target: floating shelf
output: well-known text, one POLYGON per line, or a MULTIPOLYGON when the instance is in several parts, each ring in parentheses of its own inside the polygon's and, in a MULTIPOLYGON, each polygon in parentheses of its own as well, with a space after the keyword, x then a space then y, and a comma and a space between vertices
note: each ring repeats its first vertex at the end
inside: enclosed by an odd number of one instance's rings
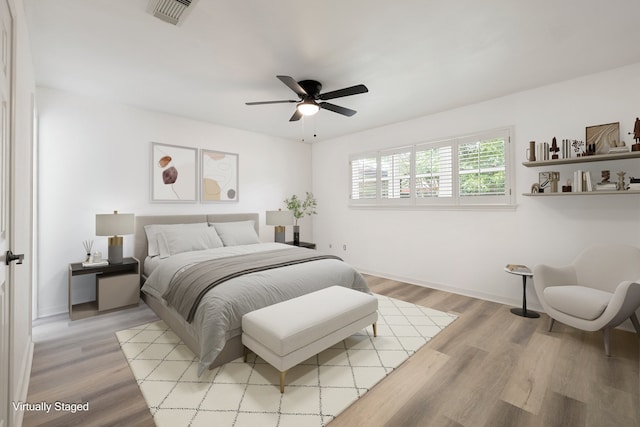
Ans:
POLYGON ((629 152, 609 154, 605 154, 586 156, 564 159, 557 159, 528 162, 523 162, 522 164, 527 167, 535 167, 577 163, 598 162, 603 161, 627 159, 640 158, 640 151, 632 151, 634 152, 629 152))
POLYGON ((523 193, 522 196, 542 197, 565 196, 582 196, 605 195, 627 195, 640 194, 640 190, 627 190, 623 191, 596 191, 574 192, 559 192, 551 193, 553 192, 545 193, 523 193))

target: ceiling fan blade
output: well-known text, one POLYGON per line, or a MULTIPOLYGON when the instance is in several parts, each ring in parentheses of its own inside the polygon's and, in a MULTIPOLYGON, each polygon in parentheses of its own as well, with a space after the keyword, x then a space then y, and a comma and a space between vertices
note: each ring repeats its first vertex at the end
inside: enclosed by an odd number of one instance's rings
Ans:
POLYGON ((294 113, 289 120, 290 122, 295 121, 297 121, 301 119, 302 118, 302 114, 296 109, 294 113))
POLYGON ((292 77, 288 76, 277 75, 279 76, 275 76, 280 80, 292 90, 299 96, 302 98, 308 96, 308 95, 304 88, 301 87, 292 77))
POLYGON ((322 102, 318 104, 321 108, 329 110, 334 112, 340 114, 351 117, 352 116, 357 113, 357 111, 326 102, 322 102))
POLYGON ((249 105, 259 105, 268 104, 287 103, 296 103, 300 101, 292 100, 279 100, 277 101, 272 101, 252 102, 247 102, 244 104, 249 105))
POLYGON ((324 93, 319 95, 318 99, 322 100, 326 100, 358 94, 364 93, 368 92, 368 88, 365 85, 361 84, 342 89, 324 93))

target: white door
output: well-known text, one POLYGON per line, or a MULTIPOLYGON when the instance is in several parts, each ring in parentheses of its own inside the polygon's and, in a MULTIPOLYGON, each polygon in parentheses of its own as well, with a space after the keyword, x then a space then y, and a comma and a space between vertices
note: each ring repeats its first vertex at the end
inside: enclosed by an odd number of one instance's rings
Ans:
POLYGON ((12 48, 13 21, 7 0, 1 0, 0 11, 0 140, 0 293, 0 427, 9 426, 10 406, 9 397, 10 391, 9 355, 10 303, 9 269, 4 262, 4 255, 9 249, 8 229, 9 219, 9 182, 10 177, 9 168, 10 148, 11 94, 12 48))

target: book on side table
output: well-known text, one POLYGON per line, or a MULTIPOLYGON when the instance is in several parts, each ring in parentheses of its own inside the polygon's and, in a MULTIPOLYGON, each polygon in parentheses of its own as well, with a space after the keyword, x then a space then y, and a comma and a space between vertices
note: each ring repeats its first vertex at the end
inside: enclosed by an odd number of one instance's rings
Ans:
POLYGON ((511 264, 507 264, 505 267, 505 271, 512 273, 517 274, 531 275, 532 273, 530 269, 526 266, 525 265, 511 264))

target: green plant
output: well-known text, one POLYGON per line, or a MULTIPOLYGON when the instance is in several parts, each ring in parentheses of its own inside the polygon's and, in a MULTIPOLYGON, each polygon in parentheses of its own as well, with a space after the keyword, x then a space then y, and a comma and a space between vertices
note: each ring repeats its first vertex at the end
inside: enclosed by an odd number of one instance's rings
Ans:
POLYGON ((317 201, 311 192, 306 192, 306 196, 304 200, 303 200, 296 195, 295 194, 290 198, 285 199, 284 202, 286 205, 288 210, 292 211, 295 219, 295 225, 297 225, 297 221, 306 215, 309 216, 316 214, 317 201))

